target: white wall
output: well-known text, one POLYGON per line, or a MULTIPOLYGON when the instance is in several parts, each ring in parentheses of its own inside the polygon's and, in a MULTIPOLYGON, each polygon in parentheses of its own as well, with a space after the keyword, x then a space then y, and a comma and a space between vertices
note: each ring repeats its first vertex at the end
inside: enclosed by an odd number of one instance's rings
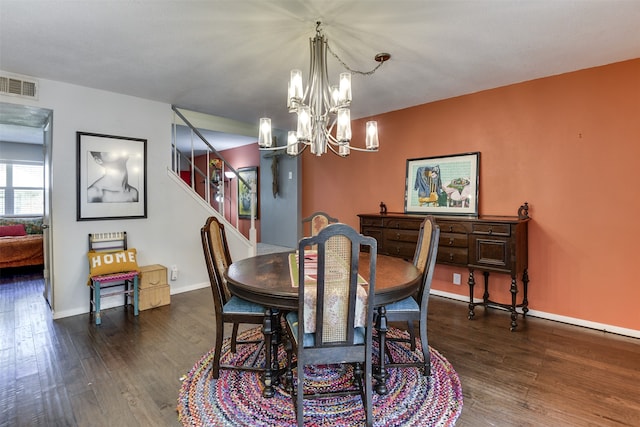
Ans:
POLYGON ((53 250, 54 317, 59 318, 89 312, 87 283, 88 271, 87 255, 87 233, 122 230, 128 231, 129 246, 138 249, 139 265, 154 264, 177 265, 179 269, 179 280, 170 282, 172 294, 209 285, 200 244, 199 230, 210 213, 182 189, 168 175, 171 163, 171 133, 172 111, 168 104, 52 81, 40 79, 40 95, 37 101, 4 95, 0 95, 0 101, 53 109, 52 185, 53 190, 51 223, 53 250), (126 220, 76 221, 76 131, 147 139, 147 219, 126 220))

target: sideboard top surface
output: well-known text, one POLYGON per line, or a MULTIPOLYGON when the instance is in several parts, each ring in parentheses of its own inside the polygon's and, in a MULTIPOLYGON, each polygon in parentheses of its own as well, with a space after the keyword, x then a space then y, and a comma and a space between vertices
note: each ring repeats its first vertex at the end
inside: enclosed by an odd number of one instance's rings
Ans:
MULTIPOLYGON (((520 222, 529 221, 531 218, 521 219, 516 216, 487 215, 471 216, 459 215, 461 216, 449 216, 432 214, 433 218, 437 221, 440 220, 463 221, 477 221, 500 222, 520 222)), ((376 213, 362 214, 358 214, 359 217, 369 217, 392 218, 414 218, 419 219, 424 218, 429 215, 412 214, 408 214, 400 212, 389 212, 385 214, 376 213)))

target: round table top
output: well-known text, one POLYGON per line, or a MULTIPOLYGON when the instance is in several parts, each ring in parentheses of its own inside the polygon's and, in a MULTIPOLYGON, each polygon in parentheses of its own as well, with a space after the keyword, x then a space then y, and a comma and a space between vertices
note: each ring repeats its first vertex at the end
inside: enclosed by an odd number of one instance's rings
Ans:
MULTIPOLYGON (((283 252, 256 256, 234 262, 230 265, 225 274, 230 292, 239 297, 272 308, 287 310, 298 310, 298 288, 291 285, 289 263, 288 259, 291 252, 283 252)), ((378 254, 376 262, 376 274, 375 305, 380 306, 389 304, 403 299, 414 294, 417 290, 421 276, 419 270, 411 263, 399 258, 378 254)), ((369 254, 364 252, 360 256, 360 274, 365 280, 369 281, 369 254)))

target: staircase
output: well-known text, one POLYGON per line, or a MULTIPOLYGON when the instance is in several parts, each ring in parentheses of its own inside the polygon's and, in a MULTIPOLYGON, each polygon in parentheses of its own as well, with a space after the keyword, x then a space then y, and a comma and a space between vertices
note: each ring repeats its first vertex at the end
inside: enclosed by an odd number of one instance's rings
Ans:
POLYGON ((177 181, 195 196, 224 224, 231 251, 249 256, 256 255, 257 237, 254 215, 250 215, 251 221, 248 238, 238 230, 239 219, 237 209, 233 215, 232 204, 233 200, 229 183, 231 179, 237 179, 237 184, 243 183, 247 188, 251 188, 250 204, 252 214, 256 209, 256 188, 249 183, 231 166, 198 129, 194 127, 181 111, 173 105, 174 119, 172 129, 172 170, 177 181), (178 142, 179 132, 184 139, 184 126, 189 130, 191 141, 189 150, 178 149, 178 142))

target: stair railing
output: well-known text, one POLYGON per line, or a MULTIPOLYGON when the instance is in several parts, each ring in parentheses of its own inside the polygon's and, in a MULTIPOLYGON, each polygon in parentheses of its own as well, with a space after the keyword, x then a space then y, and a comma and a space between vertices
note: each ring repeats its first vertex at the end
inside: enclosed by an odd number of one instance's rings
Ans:
POLYGON ((175 173, 182 177, 182 172, 189 172, 189 182, 192 190, 200 196, 230 224, 237 229, 239 222, 238 212, 236 208, 235 222, 231 222, 231 208, 227 216, 225 206, 231 199, 225 195, 225 181, 229 182, 225 177, 225 172, 232 172, 236 178, 246 186, 251 189, 250 212, 251 223, 249 233, 249 239, 254 249, 257 245, 257 234, 255 226, 255 215, 257 203, 255 183, 248 183, 224 158, 212 145, 200 131, 190 123, 188 119, 180 112, 178 108, 172 105, 172 109, 175 113, 172 132, 172 168, 175 173), (177 121, 175 117, 179 118, 182 123, 190 129, 191 135, 190 153, 186 154, 177 147, 177 121), (200 144, 196 153, 195 136, 203 142, 204 146, 200 144), (206 163, 206 171, 197 165, 202 163, 203 156, 206 163), (199 150, 206 151, 200 155, 199 150), (198 187, 198 183, 205 184, 198 187), (195 161, 199 158, 200 162, 195 161), (187 170, 183 170, 186 166, 187 170))

